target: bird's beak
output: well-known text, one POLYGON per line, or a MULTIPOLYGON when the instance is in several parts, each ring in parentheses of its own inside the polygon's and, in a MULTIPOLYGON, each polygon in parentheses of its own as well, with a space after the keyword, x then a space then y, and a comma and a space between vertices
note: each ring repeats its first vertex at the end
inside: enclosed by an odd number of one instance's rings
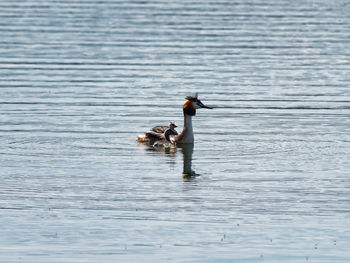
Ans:
POLYGON ((214 108, 205 105, 200 101, 197 102, 198 106, 200 106, 201 108, 212 109, 214 108))

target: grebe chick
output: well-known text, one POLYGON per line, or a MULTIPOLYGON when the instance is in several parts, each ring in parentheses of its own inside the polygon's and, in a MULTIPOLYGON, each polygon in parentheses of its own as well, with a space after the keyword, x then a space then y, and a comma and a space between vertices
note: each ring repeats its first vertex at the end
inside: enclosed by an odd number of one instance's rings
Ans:
POLYGON ((176 130, 175 130, 171 127, 169 127, 164 133, 164 139, 154 142, 152 146, 155 147, 161 147, 168 148, 176 142, 174 142, 174 138, 173 136, 178 134, 176 130))
POLYGON ((166 141, 170 142, 170 136, 178 135, 178 133, 175 129, 177 126, 175 122, 170 122, 169 126, 156 126, 154 127, 143 135, 138 135, 137 137, 137 141, 143 143, 148 143, 152 145, 156 142, 166 141))

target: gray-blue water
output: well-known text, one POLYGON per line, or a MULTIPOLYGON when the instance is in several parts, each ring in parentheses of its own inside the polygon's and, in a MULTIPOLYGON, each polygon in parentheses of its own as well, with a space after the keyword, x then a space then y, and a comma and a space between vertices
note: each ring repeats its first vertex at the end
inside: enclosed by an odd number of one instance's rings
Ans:
POLYGON ((350 262, 350 5, 348 1, 254 0, 188 1, 40 0, 1 0, 0 8, 0 262, 290 262, 350 262), (198 111, 194 118, 195 148, 167 151, 155 151, 136 142, 136 136, 154 126, 176 121, 180 132, 183 124, 182 107, 185 96, 199 92, 200 100, 216 109, 198 111), (197 176, 182 176, 186 169, 194 171, 197 176))

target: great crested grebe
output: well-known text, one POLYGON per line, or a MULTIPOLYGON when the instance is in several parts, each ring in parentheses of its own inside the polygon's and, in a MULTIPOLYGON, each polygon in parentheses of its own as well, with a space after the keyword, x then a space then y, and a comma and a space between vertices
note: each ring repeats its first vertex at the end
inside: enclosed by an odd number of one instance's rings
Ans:
POLYGON ((192 123, 192 116, 196 116, 196 109, 203 108, 212 109, 212 108, 203 104, 198 98, 198 93, 193 97, 188 95, 185 102, 183 106, 184 120, 184 126, 182 132, 178 135, 176 131, 170 127, 164 126, 157 126, 155 127, 144 135, 139 135, 137 141, 142 142, 148 142, 152 144, 159 140, 164 140, 164 139, 172 144, 181 144, 194 143, 194 137, 192 123), (157 132, 157 139, 153 140, 150 138, 154 138, 154 134, 155 130, 158 131, 158 127, 162 127, 160 130, 162 132, 157 132), (167 134, 164 133, 168 130, 167 134), (167 129, 163 127, 167 127, 167 129), (158 135, 161 134, 161 136, 158 135))

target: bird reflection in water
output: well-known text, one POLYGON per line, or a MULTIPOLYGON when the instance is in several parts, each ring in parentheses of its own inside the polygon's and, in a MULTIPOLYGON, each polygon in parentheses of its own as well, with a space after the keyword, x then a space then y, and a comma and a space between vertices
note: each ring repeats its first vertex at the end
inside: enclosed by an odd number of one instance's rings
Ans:
POLYGON ((196 177, 196 176, 200 176, 193 170, 192 169, 192 158, 194 146, 194 144, 183 144, 176 147, 181 148, 183 156, 183 177, 184 181, 189 181, 196 177))
POLYGON ((173 145, 170 147, 155 147, 141 143, 138 145, 142 145, 147 146, 147 151, 150 151, 164 154, 170 158, 175 162, 175 157, 178 152, 180 148, 182 153, 183 159, 183 169, 182 174, 184 182, 185 181, 190 181, 200 175, 193 170, 192 169, 192 159, 194 148, 194 144, 185 144, 173 145))

